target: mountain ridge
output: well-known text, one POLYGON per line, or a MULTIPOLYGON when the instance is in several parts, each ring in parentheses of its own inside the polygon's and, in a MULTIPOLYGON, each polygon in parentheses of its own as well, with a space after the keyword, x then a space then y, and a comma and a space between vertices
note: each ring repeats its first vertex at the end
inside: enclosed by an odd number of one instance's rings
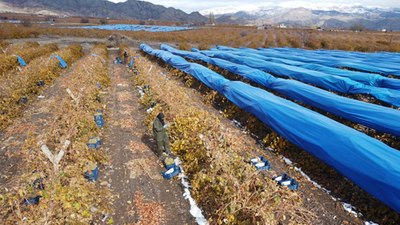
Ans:
POLYGON ((160 5, 156 5, 149 2, 133 0, 129 0, 125 2, 115 3, 105 0, 0 0, 14 7, 23 8, 28 8, 40 10, 46 10, 50 11, 63 12, 68 15, 94 17, 99 17, 104 18, 108 17, 118 19, 129 19, 146 20, 150 19, 154 20, 177 21, 175 22, 195 23, 206 22, 207 18, 203 16, 198 12, 186 13, 181 10, 170 7, 165 7, 160 5))
POLYGON ((233 13, 221 14, 215 15, 217 23, 225 23, 253 25, 276 25, 284 23, 287 27, 315 27, 347 29, 355 25, 360 25, 368 29, 375 30, 400 30, 400 9, 396 8, 393 9, 356 6, 353 8, 348 8, 340 11, 333 8, 324 10, 320 9, 311 9, 303 7, 294 8, 290 8, 275 6, 271 6, 267 7, 261 7, 257 10, 245 11, 240 11, 233 13))

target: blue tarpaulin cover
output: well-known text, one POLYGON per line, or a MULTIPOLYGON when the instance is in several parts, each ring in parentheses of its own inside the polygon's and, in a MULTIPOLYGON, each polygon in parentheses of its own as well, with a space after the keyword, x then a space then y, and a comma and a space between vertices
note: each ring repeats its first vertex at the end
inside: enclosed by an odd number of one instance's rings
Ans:
POLYGON ((66 27, 69 28, 77 28, 90 29, 111 30, 133 31, 139 31, 158 32, 165 32, 180 31, 193 29, 188 27, 170 26, 165 26, 147 25, 143 25, 123 24, 111 24, 109 25, 88 26, 70 27, 66 27))
POLYGON ((59 62, 59 66, 64 69, 67 68, 68 64, 67 66, 67 63, 62 59, 63 58, 58 55, 52 55, 51 58, 57 58, 59 62))
POLYGON ((357 52, 353 52, 338 50, 310 50, 291 48, 272 48, 271 50, 286 52, 295 55, 307 55, 307 57, 315 57, 320 58, 326 61, 326 59, 339 61, 352 62, 356 62, 360 64, 365 64, 370 66, 394 70, 399 72, 400 68, 398 64, 400 60, 400 54, 396 52, 379 52, 369 53, 357 52))
POLYGON ((210 58, 197 52, 191 52, 178 50, 167 45, 162 44, 160 48, 175 54, 195 60, 200 60, 227 70, 250 80, 264 86, 269 89, 276 91, 291 99, 305 103, 309 105, 326 111, 354 122, 359 123, 382 132, 390 133, 396 136, 400 137, 400 111, 394 109, 352 99, 343 97, 335 94, 306 84, 293 80, 288 80, 274 77, 268 73, 242 65, 237 64, 224 60, 216 58, 210 58))
POLYGON ((263 90, 238 81, 230 81, 218 74, 200 65, 188 62, 182 58, 165 51, 153 49, 144 43, 139 47, 148 54, 159 57, 168 64, 194 77, 225 96, 233 103, 244 110, 254 115, 279 134, 300 148, 307 151, 334 168, 366 191, 400 213, 400 152, 375 139, 315 112, 300 106, 288 100, 283 99, 263 90))
POLYGON ((129 66, 131 69, 133 66, 135 61, 133 57, 132 57, 130 61, 129 66))
POLYGON ((290 48, 290 49, 283 48, 279 49, 266 49, 260 48, 259 50, 263 51, 269 54, 284 53, 285 57, 283 58, 296 58, 300 61, 307 62, 314 62, 317 60, 319 64, 332 67, 340 67, 349 68, 357 70, 370 72, 377 73, 385 75, 391 75, 400 76, 400 69, 398 64, 400 60, 399 53, 354 53, 351 57, 351 53, 347 53, 339 52, 335 55, 331 52, 327 51, 313 51, 297 49, 290 48))
POLYGON ((326 66, 315 63, 307 63, 295 60, 298 57, 302 57, 304 56, 294 56, 288 53, 278 53, 270 54, 266 52, 258 50, 247 48, 240 48, 238 49, 221 46, 217 46, 218 50, 230 51, 235 54, 254 57, 263 60, 300 67, 312 70, 323 72, 330 75, 342 76, 367 85, 379 87, 382 87, 400 90, 400 79, 389 78, 376 74, 354 71, 347 70, 331 67, 326 66), (250 53, 252 55, 247 55, 246 53, 250 53))
POLYGON ((384 88, 379 88, 371 86, 368 86, 345 77, 336 76, 299 67, 283 64, 266 61, 253 56, 249 53, 239 56, 227 51, 218 51, 201 51, 201 53, 214 58, 219 58, 265 71, 284 77, 295 79, 307 83, 312 84, 325 89, 348 94, 369 94, 377 99, 400 108, 400 91, 384 88))
POLYGON ((26 63, 23 59, 23 58, 17 55, 17 59, 19 64, 20 64, 21 67, 25 67, 27 64, 26 63))

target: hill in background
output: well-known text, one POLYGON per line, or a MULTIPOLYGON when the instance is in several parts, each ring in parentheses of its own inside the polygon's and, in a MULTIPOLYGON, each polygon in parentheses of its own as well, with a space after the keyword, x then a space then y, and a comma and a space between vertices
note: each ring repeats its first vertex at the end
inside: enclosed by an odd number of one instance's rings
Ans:
POLYGON ((2 0, 3 4, 7 6, 11 12, 11 9, 18 10, 25 9, 32 13, 33 11, 41 13, 42 12, 51 12, 51 14, 67 15, 104 18, 108 17, 117 19, 156 20, 174 21, 188 23, 198 23, 207 21, 207 18, 197 12, 193 12, 189 14, 186 13, 181 10, 169 7, 169 8, 160 5, 156 5, 148 2, 131 0, 121 3, 113 3, 106 0, 2 0))

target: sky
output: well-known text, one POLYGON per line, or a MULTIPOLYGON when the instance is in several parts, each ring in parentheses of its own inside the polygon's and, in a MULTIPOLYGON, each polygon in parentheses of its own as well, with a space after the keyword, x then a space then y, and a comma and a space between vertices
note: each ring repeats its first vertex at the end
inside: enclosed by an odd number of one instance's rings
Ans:
MULTIPOLYGON (((316 0, 304 0, 300 1, 286 0, 274 0, 276 1, 268 0, 196 0, 144 0, 152 3, 162 5, 168 7, 172 7, 183 10, 188 13, 195 11, 199 11, 204 14, 213 11, 225 11, 254 10, 261 6, 267 6, 276 5, 284 7, 308 6, 314 9, 316 8, 323 7, 341 5, 345 5, 349 6, 354 4, 358 5, 374 7, 396 8, 400 8, 400 0, 357 0, 353 1, 345 0, 328 0, 324 1, 316 0)), ((108 0, 114 2, 124 2, 127 0, 108 0)))

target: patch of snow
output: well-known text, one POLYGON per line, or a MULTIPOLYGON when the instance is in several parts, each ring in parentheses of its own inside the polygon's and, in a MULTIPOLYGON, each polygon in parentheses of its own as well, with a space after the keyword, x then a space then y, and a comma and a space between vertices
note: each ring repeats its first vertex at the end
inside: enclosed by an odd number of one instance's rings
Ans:
POLYGON ((354 216, 357 217, 360 215, 362 215, 356 212, 357 209, 355 207, 348 203, 343 203, 343 206, 345 210, 354 216))
POLYGON ((258 158, 253 158, 249 160, 253 163, 257 163, 258 162, 258 158))
POLYGON ((140 99, 142 99, 143 98, 145 94, 142 88, 138 86, 137 89, 138 87, 138 91, 140 95, 140 99))
POLYGON ((292 1, 284 1, 275 3, 268 1, 263 3, 253 4, 232 4, 229 6, 222 6, 205 9, 200 11, 201 14, 207 16, 211 13, 214 13, 215 15, 230 14, 241 12, 245 12, 251 15, 259 15, 260 13, 274 15, 277 11, 281 12, 288 9, 298 9, 302 8, 310 10, 335 11, 346 13, 353 13, 360 14, 369 12, 374 10, 385 11, 389 10, 390 7, 381 6, 377 5, 368 5, 357 3, 345 3, 323 2, 292 1))
POLYGON ((255 166, 258 167, 264 167, 265 166, 265 162, 258 162, 260 163, 256 163, 255 166))
POLYGON ((240 128, 241 129, 245 128, 243 127, 245 126, 241 125, 241 123, 234 119, 232 121, 235 125, 236 126, 240 128))
POLYGON ((154 109, 155 108, 150 108, 145 111, 149 114, 154 110, 154 109))
POLYGON ((242 133, 247 134, 250 132, 248 131, 247 131, 245 126, 244 126, 239 122, 237 120, 233 119, 232 121, 236 127, 238 127, 240 129, 242 133))
POLYGON ((365 221, 365 223, 363 224, 368 225, 380 225, 371 221, 365 221))
POLYGON ((195 219, 198 225, 209 225, 208 221, 207 221, 202 213, 202 211, 197 205, 195 201, 192 197, 189 189, 190 187, 187 176, 185 176, 183 168, 180 166, 181 162, 179 159, 180 158, 175 158, 175 164, 180 167, 181 171, 181 173, 179 176, 181 179, 182 186, 184 187, 184 192, 183 197, 188 200, 189 200, 190 206, 190 213, 195 219))
POLYGON ((285 157, 282 157, 286 164, 291 165, 293 165, 293 162, 289 159, 285 157))
POLYGON ((282 180, 283 176, 277 176, 279 177, 275 177, 273 180, 278 182, 282 180))
POLYGON ((166 174, 170 174, 174 172, 174 168, 173 168, 169 169, 169 170, 164 173, 166 174))

